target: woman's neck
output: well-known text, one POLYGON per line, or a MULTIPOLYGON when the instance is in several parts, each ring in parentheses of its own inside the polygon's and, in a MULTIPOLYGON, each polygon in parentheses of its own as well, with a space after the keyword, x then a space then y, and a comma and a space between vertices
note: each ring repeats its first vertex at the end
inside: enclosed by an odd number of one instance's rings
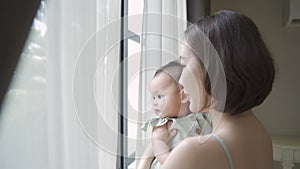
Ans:
POLYGON ((238 119, 238 121, 242 121, 239 119, 244 118, 253 118, 254 116, 252 111, 250 110, 244 112, 236 115, 232 115, 229 113, 224 113, 213 110, 211 110, 209 111, 212 121, 213 129, 213 133, 216 132, 221 129, 226 125, 230 125, 234 124, 234 121, 238 119))
POLYGON ((183 117, 188 115, 192 113, 187 106, 186 108, 184 107, 183 107, 178 115, 177 119, 178 118, 183 117))

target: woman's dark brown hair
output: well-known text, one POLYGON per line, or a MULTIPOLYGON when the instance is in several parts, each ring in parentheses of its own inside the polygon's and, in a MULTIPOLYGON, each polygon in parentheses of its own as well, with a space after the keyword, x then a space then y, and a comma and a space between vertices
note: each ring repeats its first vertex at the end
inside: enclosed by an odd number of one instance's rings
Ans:
MULTIPOLYGON (((226 100, 224 110, 221 112, 226 112, 232 115, 238 114, 250 109, 262 103, 271 91, 274 79, 275 71, 274 62, 270 52, 263 41, 259 32, 256 26, 252 20, 239 12, 224 10, 211 15, 200 18, 197 22, 190 26, 185 32, 185 38, 190 47, 194 49, 201 48, 202 43, 194 43, 200 41, 194 38, 200 38, 196 34, 202 34, 206 35, 217 52, 224 69, 226 81, 226 100)), ((211 94, 211 83, 207 71, 202 76, 205 89, 208 94, 211 94)), ((202 61, 203 57, 198 61, 202 61)), ((204 65, 204 62, 199 65, 204 65)))

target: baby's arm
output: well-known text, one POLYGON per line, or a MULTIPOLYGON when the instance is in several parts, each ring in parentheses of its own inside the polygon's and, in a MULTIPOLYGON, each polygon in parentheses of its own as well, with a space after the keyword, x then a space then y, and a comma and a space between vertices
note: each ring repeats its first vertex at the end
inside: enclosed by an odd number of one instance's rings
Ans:
POLYGON ((167 144, 171 138, 172 138, 178 133, 176 132, 178 131, 174 130, 169 133, 168 130, 168 126, 170 126, 170 123, 169 123, 159 127, 154 127, 152 134, 152 147, 154 156, 156 157, 158 161, 162 164, 165 162, 168 157, 170 153, 170 149, 168 145, 167 144))
POLYGON ((140 161, 138 167, 138 169, 149 169, 153 160, 154 160, 154 157, 151 144, 146 148, 146 149, 143 155, 143 157, 140 161))

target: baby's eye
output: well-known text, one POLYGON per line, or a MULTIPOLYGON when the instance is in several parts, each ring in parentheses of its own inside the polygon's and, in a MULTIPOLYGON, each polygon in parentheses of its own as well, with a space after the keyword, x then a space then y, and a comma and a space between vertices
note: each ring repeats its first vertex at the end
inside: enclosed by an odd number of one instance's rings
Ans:
POLYGON ((163 95, 158 95, 157 98, 160 99, 164 97, 163 95))

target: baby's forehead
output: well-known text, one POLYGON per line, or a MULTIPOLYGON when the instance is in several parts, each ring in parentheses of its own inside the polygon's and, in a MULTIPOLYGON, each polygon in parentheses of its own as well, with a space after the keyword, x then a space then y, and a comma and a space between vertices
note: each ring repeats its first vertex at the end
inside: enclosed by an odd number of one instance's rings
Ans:
POLYGON ((166 89, 172 86, 177 87, 179 87, 179 83, 169 74, 166 72, 161 72, 155 76, 152 80, 150 87, 150 92, 152 88, 153 92, 155 90, 161 90, 166 89))
POLYGON ((158 83, 162 83, 170 85, 175 85, 172 83, 176 83, 176 81, 172 76, 172 75, 165 71, 163 71, 161 72, 155 76, 152 80, 153 81, 158 81, 158 83))

